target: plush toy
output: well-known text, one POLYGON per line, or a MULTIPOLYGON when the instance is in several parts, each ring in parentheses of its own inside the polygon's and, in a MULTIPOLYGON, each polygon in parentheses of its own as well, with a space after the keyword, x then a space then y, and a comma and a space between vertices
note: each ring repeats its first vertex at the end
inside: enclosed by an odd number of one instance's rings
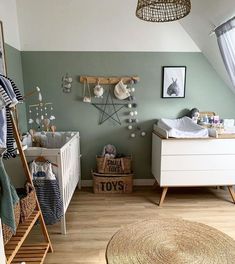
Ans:
POLYGON ((115 146, 114 146, 110 144, 109 144, 105 146, 104 146, 102 154, 102 156, 109 158, 115 158, 117 153, 116 154, 116 150, 115 146))
POLYGON ((199 110, 197 108, 193 108, 193 110, 192 108, 187 116, 191 118, 195 123, 197 123, 200 115, 199 110))

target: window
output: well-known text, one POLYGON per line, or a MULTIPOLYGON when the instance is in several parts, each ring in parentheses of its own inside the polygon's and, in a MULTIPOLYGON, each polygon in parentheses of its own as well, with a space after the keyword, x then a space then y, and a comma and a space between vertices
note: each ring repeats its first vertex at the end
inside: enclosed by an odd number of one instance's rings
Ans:
POLYGON ((218 43, 223 60, 235 90, 235 17, 228 21, 217 28, 216 28, 215 32, 217 36, 218 43))

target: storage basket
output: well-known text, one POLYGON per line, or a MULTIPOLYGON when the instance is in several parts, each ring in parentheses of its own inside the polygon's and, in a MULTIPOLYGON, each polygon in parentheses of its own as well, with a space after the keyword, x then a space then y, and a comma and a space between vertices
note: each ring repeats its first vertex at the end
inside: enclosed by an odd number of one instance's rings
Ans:
POLYGON ((21 210, 20 217, 20 221, 23 222, 32 214, 36 206, 36 193, 34 188, 30 183, 26 183, 25 188, 23 188, 17 189, 17 192, 20 198, 20 204, 21 210))
MULTIPOLYGON (((8 226, 4 224, 2 224, 3 238, 4 245, 7 244, 7 243, 11 238, 13 234, 12 229, 8 226)), ((20 220, 20 202, 19 202, 15 204, 14 209, 15 223, 16 227, 18 227, 20 220)))
POLYGON ((120 158, 110 158, 99 156, 96 157, 97 165, 97 169, 98 173, 121 174, 127 174, 132 172, 132 157, 130 156, 128 156, 120 158))
POLYGON ((120 175, 114 174, 102 174, 95 172, 92 171, 93 181, 93 189, 94 193, 130 193, 132 192, 133 180, 133 174, 118 174, 120 175))

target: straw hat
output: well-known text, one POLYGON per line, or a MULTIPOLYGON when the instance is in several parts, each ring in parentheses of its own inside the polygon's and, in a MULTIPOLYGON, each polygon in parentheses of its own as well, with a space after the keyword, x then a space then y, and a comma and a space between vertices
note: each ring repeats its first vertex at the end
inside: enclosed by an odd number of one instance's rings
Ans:
POLYGON ((122 80, 115 86, 114 91, 114 95, 115 95, 117 99, 122 100, 127 99, 130 95, 129 89, 127 89, 127 85, 124 84, 122 80))

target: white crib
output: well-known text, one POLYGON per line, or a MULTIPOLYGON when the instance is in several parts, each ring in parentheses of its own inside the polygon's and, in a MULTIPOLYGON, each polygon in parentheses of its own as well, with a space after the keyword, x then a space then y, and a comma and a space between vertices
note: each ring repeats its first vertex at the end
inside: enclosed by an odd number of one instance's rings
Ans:
MULTIPOLYGON (((66 235, 66 212, 77 185, 80 189, 81 185, 81 181, 80 158, 80 137, 79 132, 56 132, 61 134, 63 137, 63 139, 60 143, 56 142, 56 144, 50 142, 46 144, 46 148, 42 147, 29 147, 25 150, 25 154, 29 162, 35 159, 36 157, 41 156, 45 157, 47 160, 56 165, 57 166, 52 166, 54 172, 58 179, 62 198, 63 202, 63 217, 61 220, 61 233, 66 235)), ((53 138, 52 132, 48 132, 45 134, 53 138)))

